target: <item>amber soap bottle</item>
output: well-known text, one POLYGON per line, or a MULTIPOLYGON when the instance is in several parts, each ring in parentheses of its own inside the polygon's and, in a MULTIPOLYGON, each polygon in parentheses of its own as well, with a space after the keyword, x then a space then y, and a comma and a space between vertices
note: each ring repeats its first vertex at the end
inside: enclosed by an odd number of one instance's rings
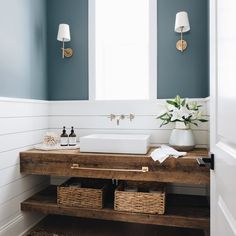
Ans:
POLYGON ((69 146, 76 146, 76 135, 74 131, 74 129, 75 128, 71 127, 71 132, 69 136, 69 146))
POLYGON ((68 146, 68 133, 67 135, 65 127, 64 125, 62 133, 60 137, 60 145, 63 146, 68 146))

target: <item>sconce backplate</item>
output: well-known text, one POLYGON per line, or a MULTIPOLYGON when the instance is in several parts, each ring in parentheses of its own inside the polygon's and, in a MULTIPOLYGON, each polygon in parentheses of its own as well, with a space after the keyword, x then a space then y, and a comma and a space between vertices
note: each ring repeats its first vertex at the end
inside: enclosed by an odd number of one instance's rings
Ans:
POLYGON ((64 56, 68 58, 72 56, 73 54, 73 49, 71 48, 66 48, 64 51, 64 56))
POLYGON ((178 50, 182 52, 187 48, 187 42, 184 40, 178 40, 176 44, 176 46, 177 50, 178 50))

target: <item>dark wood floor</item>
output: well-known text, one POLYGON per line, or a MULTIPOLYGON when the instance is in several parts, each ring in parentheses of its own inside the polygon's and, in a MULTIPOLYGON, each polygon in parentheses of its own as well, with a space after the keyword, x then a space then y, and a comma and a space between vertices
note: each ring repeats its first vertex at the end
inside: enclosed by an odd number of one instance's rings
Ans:
POLYGON ((74 217, 62 216, 48 216, 44 219, 28 233, 24 236, 204 236, 203 231, 199 230, 186 229, 169 227, 162 227, 158 226, 127 223, 116 222, 108 221, 84 219, 74 217))

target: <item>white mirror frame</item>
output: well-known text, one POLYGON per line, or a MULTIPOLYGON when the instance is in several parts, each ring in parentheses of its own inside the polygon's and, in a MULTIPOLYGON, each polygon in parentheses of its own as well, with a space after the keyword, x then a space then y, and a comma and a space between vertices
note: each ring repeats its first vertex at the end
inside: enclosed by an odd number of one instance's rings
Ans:
MULTIPOLYGON (((150 96, 149 100, 156 100, 157 98, 157 0, 149 0, 150 4, 150 17, 149 19, 151 23, 150 26, 150 43, 149 54, 150 58, 149 71, 150 72, 149 79, 150 83, 149 84, 149 92, 150 96)), ((88 34, 89 42, 89 55, 88 59, 89 69, 89 100, 91 101, 95 101, 96 82, 95 75, 95 40, 95 1, 97 0, 89 0, 89 15, 88 13, 89 20, 88 18, 89 26, 88 34)))

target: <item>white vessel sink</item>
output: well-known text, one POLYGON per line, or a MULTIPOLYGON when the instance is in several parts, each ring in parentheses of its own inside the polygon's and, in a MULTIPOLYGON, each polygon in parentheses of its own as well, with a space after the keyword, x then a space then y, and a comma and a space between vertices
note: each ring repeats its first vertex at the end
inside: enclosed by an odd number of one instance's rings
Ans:
POLYGON ((140 154, 146 154, 148 150, 150 141, 150 135, 144 135, 118 134, 94 134, 86 136, 80 138, 80 152, 90 152, 111 153, 119 153, 140 154))

